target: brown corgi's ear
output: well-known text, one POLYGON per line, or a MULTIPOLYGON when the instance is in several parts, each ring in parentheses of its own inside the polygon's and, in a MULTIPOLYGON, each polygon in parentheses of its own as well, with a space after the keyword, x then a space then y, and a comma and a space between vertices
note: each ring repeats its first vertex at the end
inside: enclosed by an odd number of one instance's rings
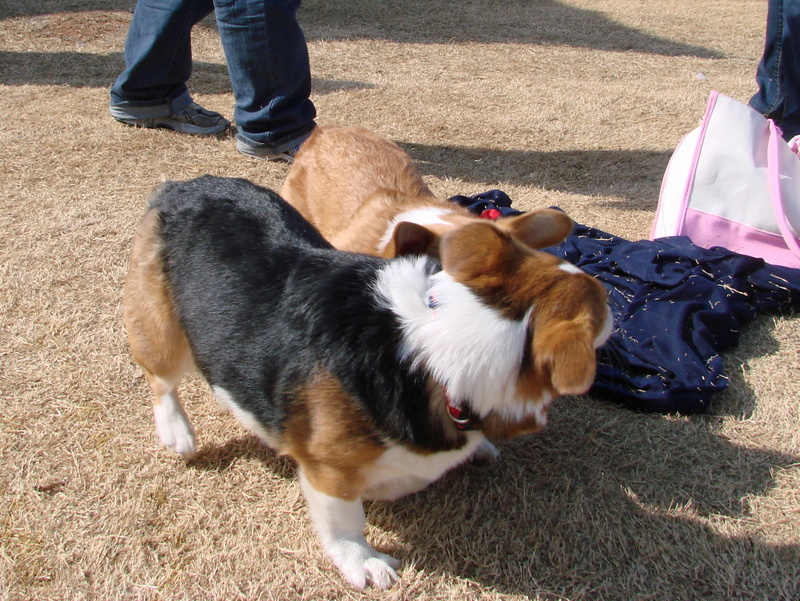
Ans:
POLYGON ((458 281, 466 282, 482 276, 490 277, 499 275, 505 271, 509 257, 515 250, 508 236, 494 227, 493 223, 477 221, 449 231, 442 238, 439 249, 443 269, 458 281))
POLYGON ((437 241, 438 237, 435 233, 421 225, 411 222, 401 222, 395 228, 390 241, 383 253, 383 258, 392 258, 406 255, 421 254, 437 254, 435 244, 437 241))
POLYGON ((516 239, 531 248, 537 249, 555 245, 563 241, 571 233, 574 223, 564 212, 553 209, 539 209, 521 215, 497 220, 495 224, 516 239))
POLYGON ((550 324, 537 330, 534 335, 534 356, 538 371, 549 373, 551 384, 558 394, 582 394, 588 391, 594 382, 596 370, 596 353, 594 348, 591 330, 583 320, 568 320, 550 324))

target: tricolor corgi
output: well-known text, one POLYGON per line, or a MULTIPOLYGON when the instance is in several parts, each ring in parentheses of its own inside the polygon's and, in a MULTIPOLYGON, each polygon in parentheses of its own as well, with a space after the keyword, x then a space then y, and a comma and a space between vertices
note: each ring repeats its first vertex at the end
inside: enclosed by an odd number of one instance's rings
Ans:
MULTIPOLYGON (((396 144, 364 128, 319 126, 302 145, 280 191, 282 197, 300 211, 335 248, 389 258, 409 254, 427 254, 437 257, 440 238, 451 229, 471 224, 480 219, 465 208, 435 196, 424 182, 418 169, 409 155, 396 144)), ((553 240, 544 246, 559 243, 566 234, 559 229, 566 221, 558 220, 542 229, 553 235, 553 240)), ((506 233, 513 232, 515 217, 508 217, 495 222, 494 226, 506 233)))
POLYGON ((534 213, 510 222, 508 234, 488 223, 474 222, 443 234, 438 260, 421 254, 388 260, 335 250, 302 216, 275 193, 243 180, 206 176, 186 182, 166 182, 154 194, 134 238, 124 293, 124 319, 133 356, 145 373, 153 393, 155 421, 161 442, 188 458, 195 452, 195 432, 178 398, 178 384, 187 371, 196 365, 210 386, 217 400, 270 446, 297 461, 300 484, 314 525, 327 555, 352 585, 388 588, 397 578, 398 560, 373 549, 365 539, 362 499, 393 499, 417 491, 474 456, 491 457, 497 452, 489 441, 538 431, 545 425, 549 403, 556 395, 585 393, 595 378, 595 351, 611 332, 611 316, 600 283, 550 254, 532 250, 569 230, 569 218, 559 213, 541 219, 534 213))

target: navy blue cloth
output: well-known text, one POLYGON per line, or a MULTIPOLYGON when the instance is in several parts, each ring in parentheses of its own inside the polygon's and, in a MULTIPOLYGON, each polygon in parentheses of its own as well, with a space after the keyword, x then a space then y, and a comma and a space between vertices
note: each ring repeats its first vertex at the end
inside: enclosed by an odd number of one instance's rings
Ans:
MULTIPOLYGON (((742 326, 763 312, 788 313, 800 309, 800 270, 766 264, 763 260, 738 254, 723 248, 704 249, 694 244, 686 237, 673 237, 633 242, 584 225, 576 225, 572 233, 563 243, 545 250, 579 267, 602 282, 608 290, 608 300, 614 316, 616 330, 598 353, 598 372, 592 392, 620 401, 634 408, 661 413, 704 413, 708 408, 713 394, 726 388, 728 382, 720 353, 738 343, 742 326)), ((462 196, 458 204, 467 205, 462 196)))
POLYGON ((512 201, 505 192, 496 189, 470 196, 464 196, 460 195, 451 197, 449 200, 466 208, 472 212, 481 215, 484 211, 491 210, 497 210, 500 214, 503 217, 521 214, 521 211, 511 208, 512 201))

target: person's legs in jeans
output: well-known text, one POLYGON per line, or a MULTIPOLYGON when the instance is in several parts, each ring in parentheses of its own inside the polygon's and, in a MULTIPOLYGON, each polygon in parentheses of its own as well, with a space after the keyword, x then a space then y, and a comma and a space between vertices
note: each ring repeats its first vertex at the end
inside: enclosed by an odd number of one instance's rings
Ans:
POLYGON ((219 133, 230 125, 221 115, 205 110, 193 103, 186 85, 192 70, 191 31, 193 26, 214 10, 212 0, 138 0, 125 44, 125 56, 126 68, 116 80, 110 91, 110 112, 115 118, 128 124, 149 127, 167 127, 188 133, 219 133))
POLYGON ((310 99, 311 79, 308 52, 305 38, 295 16, 301 0, 214 0, 217 23, 230 74, 236 105, 234 114, 238 132, 238 148, 244 153, 260 156, 282 153, 300 144, 313 131, 316 111, 310 99))
POLYGON ((785 138, 789 140, 800 133, 800 36, 800 0, 769 0, 764 54, 758 66, 756 77, 759 90, 750 100, 750 105, 762 114, 774 120, 781 128, 785 138))

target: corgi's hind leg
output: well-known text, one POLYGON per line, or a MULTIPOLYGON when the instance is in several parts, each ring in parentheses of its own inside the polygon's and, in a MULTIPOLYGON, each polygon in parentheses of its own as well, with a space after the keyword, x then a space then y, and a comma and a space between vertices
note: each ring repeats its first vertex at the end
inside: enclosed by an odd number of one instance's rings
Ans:
POLYGON ((146 372, 147 378, 154 395, 154 415, 157 432, 162 443, 188 459, 195 455, 195 431, 179 399, 177 385, 183 375, 166 378, 146 372))
POLYGON ((187 339, 177 317, 162 262, 157 213, 151 209, 143 219, 134 238, 129 268, 123 296, 123 314, 130 347, 134 358, 144 371, 153 394, 154 417, 158 434, 164 445, 189 458, 195 454, 195 432, 179 399, 178 386, 185 374, 193 368, 193 361, 187 339))

